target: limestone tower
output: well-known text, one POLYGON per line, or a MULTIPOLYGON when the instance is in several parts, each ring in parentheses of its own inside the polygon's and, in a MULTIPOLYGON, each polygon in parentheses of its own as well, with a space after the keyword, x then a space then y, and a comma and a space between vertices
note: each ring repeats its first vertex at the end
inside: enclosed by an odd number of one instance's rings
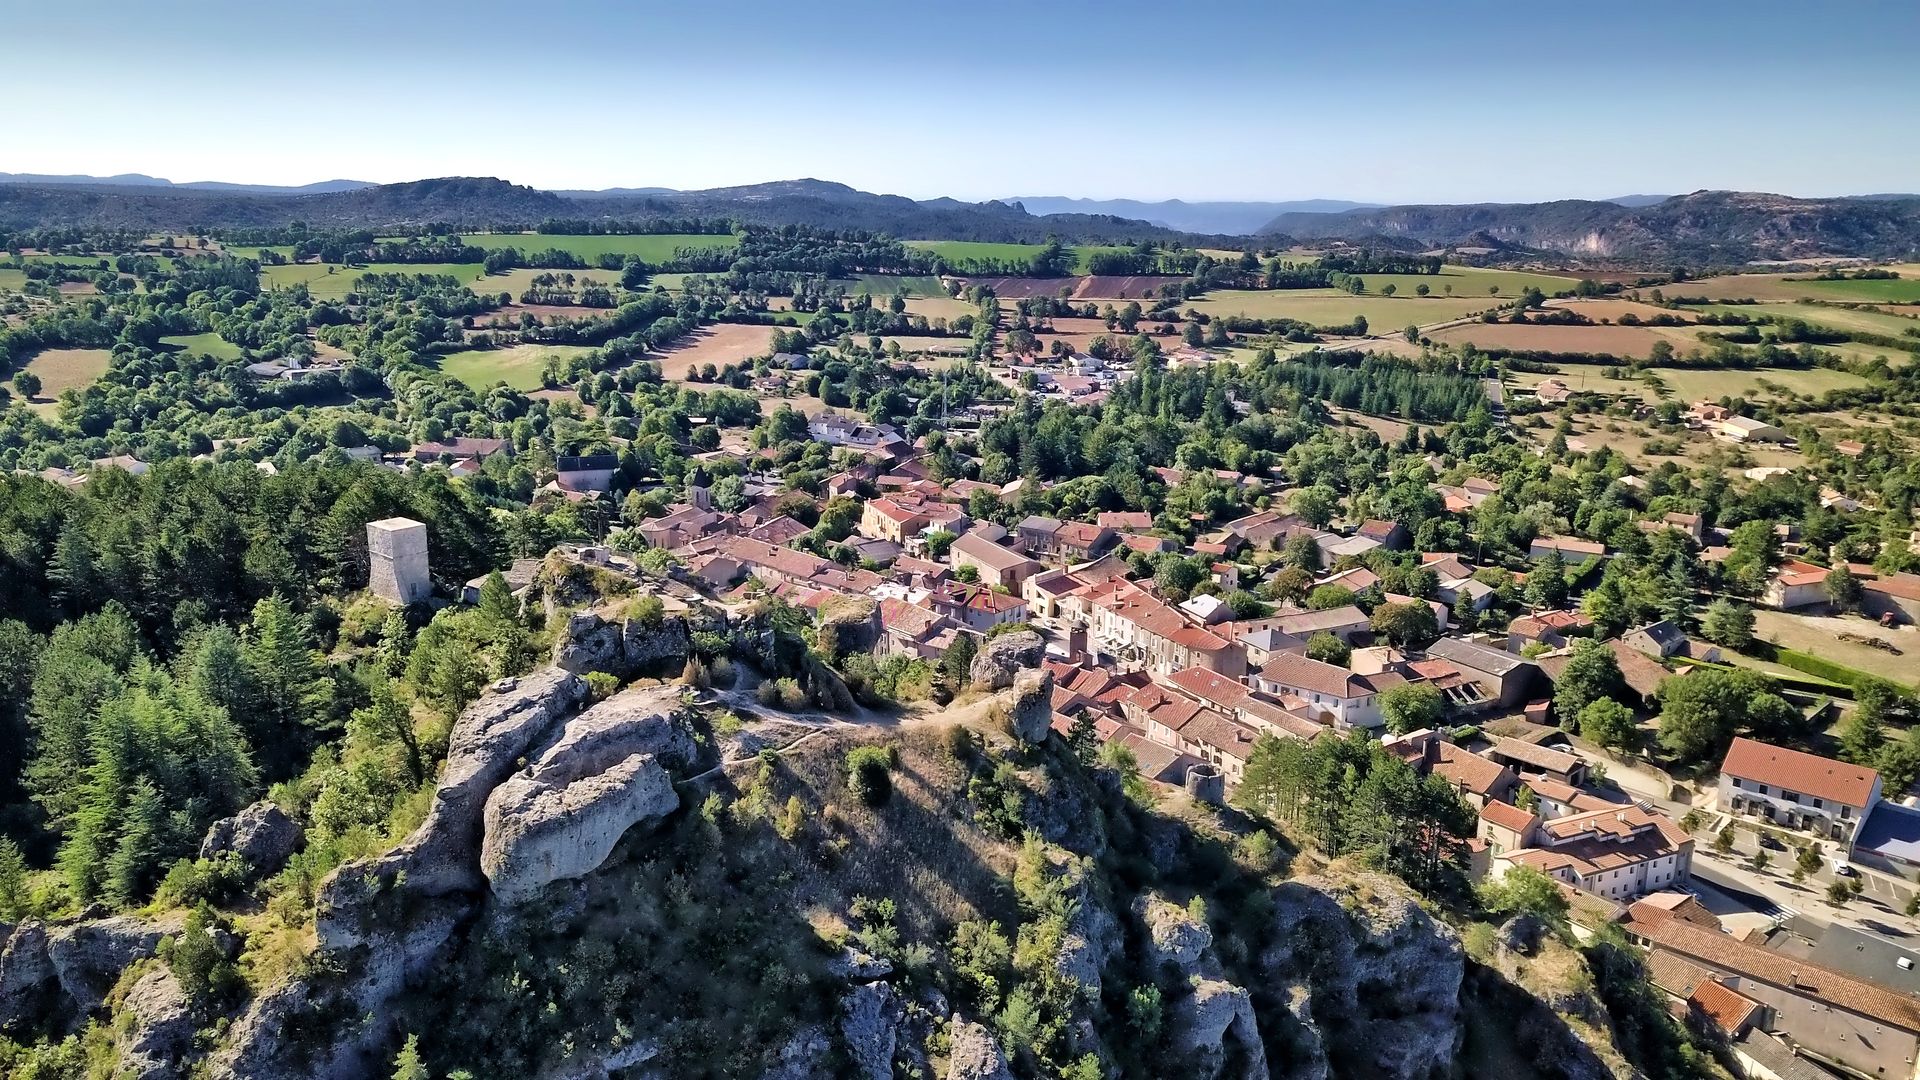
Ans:
POLYGON ((404 605, 426 600, 431 592, 426 524, 406 518, 396 517, 368 523, 367 530, 370 565, 369 588, 376 595, 392 602, 404 605))

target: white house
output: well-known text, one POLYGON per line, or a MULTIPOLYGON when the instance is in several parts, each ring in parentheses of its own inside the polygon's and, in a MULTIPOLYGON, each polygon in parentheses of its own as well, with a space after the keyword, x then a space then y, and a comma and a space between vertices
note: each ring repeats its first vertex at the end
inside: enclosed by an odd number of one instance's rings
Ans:
POLYGON ((1386 687, 1406 681, 1402 676, 1389 672, 1368 676, 1294 653, 1276 653, 1250 677, 1253 685, 1262 692, 1284 699, 1291 697, 1303 702, 1306 712, 1327 714, 1335 725, 1346 728, 1378 728, 1383 722, 1377 698, 1386 687))
POLYGON ((1850 852, 1859 828, 1881 798, 1881 780, 1876 770, 1744 738, 1735 738, 1721 767, 1717 802, 1723 811, 1754 818, 1841 844, 1850 852))

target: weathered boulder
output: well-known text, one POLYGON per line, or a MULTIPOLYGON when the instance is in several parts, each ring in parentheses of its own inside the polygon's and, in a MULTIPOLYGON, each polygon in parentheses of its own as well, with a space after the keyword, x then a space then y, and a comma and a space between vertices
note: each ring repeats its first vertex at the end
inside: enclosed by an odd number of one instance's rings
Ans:
POLYGON ((1189 1076, 1227 1080, 1265 1080, 1268 1076, 1265 1054, 1248 990, 1220 980, 1202 978, 1194 980, 1191 993, 1177 1002, 1172 1009, 1170 1031, 1177 1058, 1186 1064, 1189 1076), (1228 1063, 1237 1063, 1239 1068, 1227 1071, 1228 1063))
POLYGON ((184 991, 168 966, 159 963, 142 974, 127 991, 118 1014, 126 1026, 119 1030, 116 1041, 119 1057, 115 1077, 132 1077, 138 1080, 175 1080, 188 1074, 186 1059, 192 1052, 197 1027, 184 991))
POLYGON ((524 901, 552 881, 579 877, 600 866, 629 827, 670 814, 680 804, 662 758, 685 765, 695 752, 689 736, 673 716, 679 705, 678 691, 668 686, 626 691, 566 722, 525 771, 505 779, 487 799, 479 861, 496 897, 510 904, 524 901))
POLYGON ((587 695, 586 682, 570 672, 551 667, 519 679, 512 689, 482 698, 464 712, 451 734, 446 765, 427 818, 409 839, 382 858, 352 861, 335 870, 320 886, 316 907, 316 930, 323 949, 350 949, 366 943, 374 902, 402 882, 409 895, 434 897, 457 893, 477 893, 486 883, 479 866, 483 814, 488 797, 529 751, 549 737, 560 720, 572 714, 587 695))
POLYGON ((1497 941, 1501 948, 1530 957, 1538 950, 1546 927, 1539 918, 1531 914, 1522 912, 1510 918, 1497 929, 1497 941))
POLYGON ((1002 1050, 991 1033, 982 1025, 956 1018, 950 1028, 951 1046, 946 1080, 1012 1080, 1012 1074, 1002 1050))
POLYGON ((891 974, 893 970, 892 962, 882 957, 875 957, 848 946, 838 955, 829 960, 825 966, 828 974, 844 979, 866 981, 883 978, 891 974))
POLYGON ((565 631, 556 642, 553 661, 557 667, 578 674, 598 671, 626 678, 667 665, 671 661, 683 662, 691 649, 691 636, 687 620, 678 616, 667 617, 651 624, 640 619, 612 622, 593 612, 580 612, 569 615, 565 631))
POLYGON ((1160 963, 1174 965, 1185 975, 1200 969, 1202 959, 1212 947, 1213 939, 1210 929, 1204 922, 1192 918, 1185 908, 1152 894, 1144 894, 1135 902, 1135 910, 1148 929, 1154 956, 1160 963))
POLYGON ((46 1005, 57 988, 55 973, 48 951, 48 935, 46 927, 39 922, 29 921, 10 928, 0 939, 0 1031, 10 1030, 37 1015, 46 1005))
POLYGON ((556 641, 553 662, 558 667, 575 674, 584 674, 591 671, 619 673, 625 666, 621 626, 608 622, 594 612, 579 612, 569 616, 565 630, 556 641))
POLYGON ((552 881, 580 877, 600 866, 629 827, 670 814, 680 804, 668 774, 655 757, 636 753, 601 772, 575 780, 550 783, 537 776, 509 778, 489 800, 481 864, 496 897, 510 905, 531 898, 552 881))
POLYGON ((844 596, 831 598, 820 606, 815 633, 817 646, 821 653, 837 661, 849 654, 871 652, 878 642, 881 634, 880 610, 877 601, 865 596, 844 596))
POLYGON ((279 872, 298 849, 303 839, 303 828, 275 804, 263 800, 247 807, 238 814, 215 822, 204 837, 199 854, 201 858, 208 859, 230 852, 244 860, 255 877, 267 877, 279 872))
POLYGON ((1053 677, 1049 670, 1021 670, 1015 677, 1009 694, 1008 711, 1009 728, 1016 737, 1026 742, 1036 744, 1044 742, 1050 729, 1053 711, 1052 705, 1053 677))
POLYGON ((884 982, 872 982, 855 986, 841 1000, 840 1032, 853 1065, 852 1075, 868 1080, 892 1080, 894 1055, 898 1031, 904 1012, 901 1001, 891 985, 884 982))
POLYGON ((1044 642, 1037 632, 1023 630, 1001 635, 985 642, 975 656, 969 672, 971 686, 977 690, 1000 690, 1014 685, 1019 672, 1039 669, 1044 658, 1044 642))
POLYGON ((1466 963, 1455 932, 1427 916, 1400 883, 1373 872, 1340 877, 1320 876, 1289 881, 1275 888, 1274 943, 1260 958, 1261 970, 1279 986, 1305 985, 1311 995, 1310 1012, 1338 1072, 1410 1080, 1444 1072, 1456 1054, 1462 1030, 1459 999, 1466 963))
POLYGON ((154 956, 162 939, 180 928, 181 920, 177 915, 166 922, 151 922, 129 915, 79 922, 54 929, 47 937, 47 952, 60 986, 81 1015, 98 1008, 123 971, 135 961, 154 956))

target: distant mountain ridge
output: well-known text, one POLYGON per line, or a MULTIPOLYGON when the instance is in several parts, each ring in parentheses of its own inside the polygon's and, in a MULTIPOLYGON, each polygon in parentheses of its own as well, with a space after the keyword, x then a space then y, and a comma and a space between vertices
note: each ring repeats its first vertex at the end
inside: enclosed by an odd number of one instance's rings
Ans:
POLYGON ((1073 214, 1037 217, 1004 202, 967 203, 950 199, 917 200, 863 192, 843 184, 808 178, 700 191, 665 191, 642 194, 589 192, 572 197, 491 178, 451 177, 305 194, 233 192, 155 183, 94 184, 0 182, 0 227, 82 226, 153 229, 274 227, 298 221, 325 228, 407 228, 442 222, 466 228, 527 227, 548 219, 637 220, 680 217, 723 218, 770 226, 794 224, 869 231, 913 239, 963 239, 996 242, 1038 242, 1055 235, 1069 241, 1101 243, 1234 243, 1234 238, 1190 233, 1109 215, 1073 214))
POLYGON ((115 187, 148 187, 268 195, 277 194, 290 195, 331 193, 377 186, 373 182, 342 179, 327 180, 296 186, 249 184, 218 181, 203 181, 180 183, 144 174, 132 173, 109 176, 36 174, 0 172, 0 183, 56 186, 115 187))
POLYGON ((1314 199, 1287 201, 1190 201, 1175 199, 1150 202, 1130 199, 1092 199, 1062 196, 1021 196, 1000 201, 1022 206, 1030 213, 1041 215, 1066 214, 1106 214, 1135 219, 1185 231, 1230 234, 1250 234, 1279 214, 1294 212, 1333 213, 1378 207, 1383 204, 1334 199, 1314 199))
POLYGON ((1278 214, 1261 229, 1262 234, 1310 240, 1352 239, 1375 236, 1413 240, 1430 247, 1466 246, 1470 238, 1490 237, 1510 247, 1574 256, 1623 259, 1678 259, 1700 264, 1731 264, 1759 258, 1784 259, 1841 256, 1905 258, 1920 254, 1920 198, 1852 198, 1800 199, 1768 193, 1701 191, 1635 207, 1610 201, 1564 200, 1543 203, 1397 206, 1330 214, 1278 214))

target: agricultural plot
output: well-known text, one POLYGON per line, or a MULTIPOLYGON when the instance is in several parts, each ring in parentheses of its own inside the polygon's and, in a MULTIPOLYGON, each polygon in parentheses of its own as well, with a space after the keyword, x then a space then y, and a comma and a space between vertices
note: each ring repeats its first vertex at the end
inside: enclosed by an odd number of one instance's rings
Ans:
POLYGON ((28 279, 24 270, 8 268, 0 268, 0 290, 8 290, 19 291, 23 290, 28 279))
MULTIPOLYGON (((1832 390, 1864 385, 1866 380, 1846 372, 1823 368, 1797 369, 1770 368, 1750 370, 1680 368, 1655 368, 1648 372, 1666 388, 1668 397, 1682 401, 1738 396, 1756 400, 1777 396, 1769 387, 1777 387, 1795 394, 1817 396, 1832 390)), ((1510 380, 1512 387, 1529 389, 1547 378, 1556 378, 1576 391, 1588 391, 1615 396, 1637 395, 1650 403, 1663 399, 1656 388, 1635 374, 1624 378, 1609 377, 1608 371, 1624 372, 1604 365, 1560 363, 1558 374, 1514 373, 1510 380)))
MULTIPOLYGON (((1661 291, 1668 297, 1704 298, 1708 300, 1752 299, 1764 302, 1789 302, 1812 299, 1852 302, 1883 302, 1920 301, 1920 276, 1884 281, 1814 281, 1803 272, 1795 274, 1749 274, 1729 275, 1662 286, 1661 291)), ((1653 290, 1639 290, 1645 295, 1653 290)))
POLYGON ((604 255, 624 257, 633 256, 651 264, 670 261, 678 249, 734 249, 740 244, 740 237, 729 234, 578 235, 529 234, 471 234, 461 237, 465 243, 488 250, 498 250, 511 247, 527 253, 556 249, 568 252, 591 264, 604 255))
POLYGON ((771 353, 771 338, 773 327, 733 323, 717 323, 697 330, 669 347, 659 357, 648 357, 661 365, 662 377, 668 381, 685 381, 689 371, 709 363, 718 368, 771 353))
POLYGON ((1849 280, 1817 280, 1798 283, 1816 297, 1823 299, 1852 302, 1908 303, 1920 302, 1920 277, 1903 277, 1896 279, 1849 280))
POLYGON ((1695 312, 1691 309, 1671 309, 1648 303, 1624 299, 1607 298, 1603 299, 1575 299, 1550 301, 1547 307, 1572 311, 1597 323, 1618 323, 1628 314, 1644 322, 1664 315, 1688 320, 1695 312))
POLYGON ((1908 630, 1882 628, 1869 620, 1856 617, 1811 616, 1755 608, 1755 636, 1781 646, 1816 655, 1911 687, 1920 681, 1920 664, 1915 663, 1914 652, 1920 649, 1920 635, 1908 630), (1895 645, 1902 653, 1897 654, 1839 637, 1843 632, 1857 638, 1877 638, 1895 645))
POLYGON ((1435 342, 1450 344, 1472 344, 1480 348, 1604 355, 1635 359, 1646 358, 1656 344, 1663 341, 1676 350, 1683 351, 1701 346, 1696 331, 1685 328, 1651 327, 1608 325, 1561 325, 1470 322, 1436 331, 1431 336, 1435 342))
MULTIPOLYGON (((616 271, 592 270, 554 270, 521 268, 494 274, 475 273, 471 278, 461 277, 474 292, 490 295, 506 293, 516 300, 531 287, 535 278, 547 274, 572 276, 577 286, 586 282, 595 282, 618 288, 621 274, 616 271)), ((583 309, 581 314, 592 314, 592 309, 583 309)))
POLYGON ((1534 287, 1547 295, 1572 289, 1579 283, 1576 278, 1549 274, 1491 269, 1447 264, 1436 274, 1361 274, 1369 294, 1378 293, 1391 283, 1399 295, 1414 295, 1420 285, 1426 285, 1434 295, 1458 298, 1483 297, 1515 298, 1534 287))
POLYGON ((22 369, 39 377, 42 385, 39 395, 28 404, 35 409, 52 409, 61 393, 68 389, 88 386, 108 370, 111 360, 110 351, 102 349, 49 349, 36 354, 22 369))
POLYGON ((903 290, 909 298, 949 298, 949 294, 939 278, 933 275, 907 275, 861 274, 849 279, 835 279, 835 283, 844 285, 850 295, 869 294, 878 299, 892 296, 896 291, 903 290))
POLYGON ((977 315, 978 308, 959 300, 944 296, 940 297, 918 297, 907 299, 906 307, 907 313, 924 316, 930 319, 942 318, 952 320, 964 315, 977 315))
POLYGON ((1184 312, 1189 307, 1212 317, 1241 316, 1259 319, 1293 319, 1317 326, 1347 325, 1357 316, 1365 316, 1372 332, 1392 332, 1411 324, 1425 326, 1470 316, 1498 303, 1491 298, 1384 296, 1372 295, 1358 296, 1332 289, 1217 291, 1180 309, 1184 312))
MULTIPOLYGON (((907 246, 929 251, 949 261, 976 260, 988 259, 1006 261, 1029 259, 1044 246, 1039 244, 1003 243, 971 241, 917 240, 905 242, 907 246)), ((1083 274, 1087 269, 1087 259, 1091 254, 1122 252, 1130 249, 1113 245, 1084 245, 1075 247, 1076 261, 1075 270, 1083 274)))
POLYGON ((385 263, 360 266, 346 266, 334 264, 297 264, 263 267, 261 271, 262 285, 269 288, 289 288, 297 284, 305 284, 313 298, 333 300, 344 299, 352 290, 354 281, 366 273, 396 273, 452 276, 470 287, 486 276, 480 263, 448 264, 385 263))
MULTIPOLYGON (((1798 319, 1813 325, 1830 327, 1839 331, 1873 334, 1899 338, 1911 331, 1920 331, 1920 320, 1874 310, 1836 307, 1813 304, 1776 303, 1753 305, 1712 305, 1701 310, 1723 314, 1767 315, 1779 318, 1798 319)), ((1914 338, 1914 346, 1920 349, 1920 338, 1914 338)))
POLYGON ((189 353, 208 356, 218 360, 240 359, 243 354, 241 347, 225 340, 217 334, 209 332, 195 335, 180 335, 161 337, 161 343, 189 353))
POLYGON ((549 357, 566 358, 593 350, 583 346, 541 345, 521 345, 508 348, 472 350, 446 355, 440 359, 439 368, 444 374, 474 389, 479 389, 501 381, 522 392, 537 390, 543 386, 542 372, 549 357))

